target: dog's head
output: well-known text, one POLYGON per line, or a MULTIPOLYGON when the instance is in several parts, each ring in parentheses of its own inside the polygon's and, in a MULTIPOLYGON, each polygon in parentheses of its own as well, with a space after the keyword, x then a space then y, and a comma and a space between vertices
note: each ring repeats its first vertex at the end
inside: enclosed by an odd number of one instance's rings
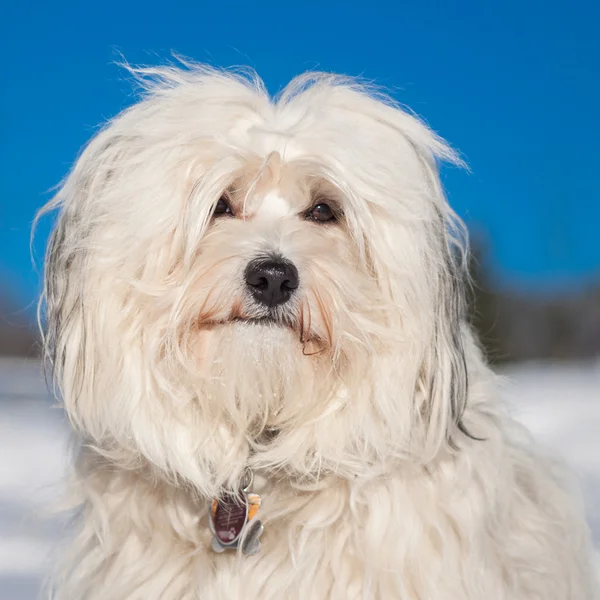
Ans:
POLYGON ((441 191, 436 164, 439 159, 457 160, 447 146, 417 119, 353 81, 330 75, 305 75, 292 82, 278 98, 270 99, 258 80, 194 66, 136 71, 148 85, 143 99, 110 122, 88 145, 50 207, 61 210, 48 250, 45 300, 47 304, 46 345, 65 406, 74 424, 102 452, 119 461, 145 461, 164 473, 185 478, 207 493, 234 481, 248 464, 313 476, 326 468, 352 476, 393 459, 428 459, 450 443, 458 428, 466 399, 466 374, 461 327, 463 304, 460 228, 441 191))

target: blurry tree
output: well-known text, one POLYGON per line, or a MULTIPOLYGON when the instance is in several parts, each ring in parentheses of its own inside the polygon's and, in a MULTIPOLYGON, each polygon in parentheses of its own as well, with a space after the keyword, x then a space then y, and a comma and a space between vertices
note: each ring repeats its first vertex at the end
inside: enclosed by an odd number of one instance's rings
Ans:
POLYGON ((15 308, 15 304, 0 287, 0 357, 5 356, 18 356, 31 357, 35 356, 39 353, 40 345, 36 327, 21 311, 15 308))
POLYGON ((499 288, 494 282, 482 238, 478 237, 473 243, 470 267, 473 284, 471 308, 471 321, 478 332, 489 359, 496 363, 537 359, 576 359, 600 357, 600 279, 593 285, 574 291, 564 291, 552 293, 524 293, 499 288))

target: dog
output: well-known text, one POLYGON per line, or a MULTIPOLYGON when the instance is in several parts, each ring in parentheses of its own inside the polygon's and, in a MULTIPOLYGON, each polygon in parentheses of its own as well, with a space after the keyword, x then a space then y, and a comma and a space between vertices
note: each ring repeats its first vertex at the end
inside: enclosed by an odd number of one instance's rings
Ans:
POLYGON ((596 597, 590 540, 581 505, 568 472, 536 446, 498 401, 497 384, 467 320, 467 240, 464 226, 446 201, 438 173, 441 162, 460 163, 459 155, 423 123, 372 86, 338 75, 311 73, 296 78, 272 98, 256 75, 188 64, 129 69, 142 87, 140 101, 117 116, 92 138, 45 212, 58 211, 46 258, 44 347, 59 396, 78 439, 71 493, 76 510, 72 534, 56 569, 51 592, 56 600, 385 599, 420 600, 586 600, 596 597))

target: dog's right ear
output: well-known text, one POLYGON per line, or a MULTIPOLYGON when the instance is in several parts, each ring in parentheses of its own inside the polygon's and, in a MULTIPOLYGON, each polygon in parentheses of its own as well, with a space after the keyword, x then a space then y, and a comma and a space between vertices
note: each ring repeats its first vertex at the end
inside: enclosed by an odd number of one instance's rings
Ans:
POLYGON ((94 287, 94 270, 87 265, 102 241, 99 232, 102 221, 108 217, 103 203, 107 200, 106 193, 112 182, 118 179, 120 166, 131 142, 122 136, 114 136, 108 128, 93 139, 81 155, 56 195, 36 216, 36 222, 47 213, 57 212, 56 223, 50 236, 45 257, 44 286, 38 311, 46 366, 51 373, 56 395, 60 397, 74 426, 87 435, 103 435, 98 429, 98 419, 94 419, 94 405, 85 398, 91 398, 99 365, 103 359, 98 353, 97 338, 99 334, 97 314, 92 319, 93 306, 100 301, 101 290, 94 287))

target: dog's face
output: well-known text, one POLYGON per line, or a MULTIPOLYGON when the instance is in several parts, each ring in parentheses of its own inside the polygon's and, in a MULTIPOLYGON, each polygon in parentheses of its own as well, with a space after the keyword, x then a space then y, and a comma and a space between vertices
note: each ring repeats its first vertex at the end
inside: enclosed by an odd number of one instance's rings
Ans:
POLYGON ((51 207, 61 206, 61 215, 49 248, 47 280, 48 328, 46 343, 67 410, 76 426, 113 460, 138 464, 141 457, 164 474, 186 478, 207 494, 233 484, 248 463, 314 477, 325 468, 349 476, 369 469, 378 461, 405 459, 416 451, 423 457, 439 450, 458 426, 467 391, 461 328, 462 294, 449 230, 454 218, 439 187, 435 157, 453 158, 441 141, 413 117, 370 96, 351 82, 328 76, 301 77, 273 102, 258 84, 196 67, 188 71, 153 71, 162 80, 145 100, 116 118, 88 146, 51 207))
POLYGON ((285 163, 276 149, 256 164, 249 163, 246 173, 234 174, 235 178, 211 205, 212 213, 198 245, 193 269, 187 276, 188 286, 182 299, 187 315, 197 328, 196 341, 201 347, 203 338, 228 337, 251 347, 272 345, 274 339, 289 346, 277 350, 307 355, 339 353, 347 335, 363 337, 365 333, 354 320, 381 309, 382 300, 372 268, 364 258, 345 219, 346 204, 342 192, 319 174, 317 169, 299 159, 285 163), (282 335, 277 329, 289 330, 290 335, 282 335))

